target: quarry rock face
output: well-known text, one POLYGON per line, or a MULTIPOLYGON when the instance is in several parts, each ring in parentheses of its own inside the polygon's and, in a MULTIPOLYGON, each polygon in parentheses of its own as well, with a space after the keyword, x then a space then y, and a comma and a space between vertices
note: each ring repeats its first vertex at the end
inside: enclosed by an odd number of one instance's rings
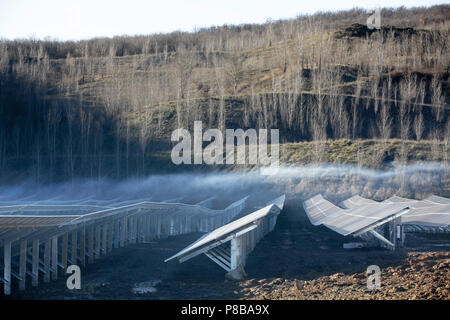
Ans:
POLYGON ((366 26, 368 25, 358 24, 360 23, 355 23, 343 30, 336 31, 334 34, 335 38, 361 38, 370 36, 374 33, 380 33, 385 36, 389 34, 396 38, 402 36, 409 36, 417 34, 418 32, 423 33, 427 33, 427 30, 415 30, 410 27, 403 28, 394 26, 382 26, 379 30, 375 29, 371 29, 366 26))

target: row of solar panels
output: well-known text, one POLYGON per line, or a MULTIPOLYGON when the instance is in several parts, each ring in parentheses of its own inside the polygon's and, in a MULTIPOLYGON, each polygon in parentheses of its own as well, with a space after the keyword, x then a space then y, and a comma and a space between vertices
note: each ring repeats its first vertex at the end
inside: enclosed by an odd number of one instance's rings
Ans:
POLYGON ((127 244, 165 238, 171 236, 195 232, 208 232, 228 223, 237 217, 245 207, 248 196, 222 209, 216 210, 210 208, 213 199, 209 198, 194 204, 146 201, 112 208, 72 205, 29 205, 0 207, 0 247, 3 247, 3 277, 0 276, 0 282, 4 283, 4 294, 11 294, 11 275, 20 281, 21 288, 24 290, 28 264, 27 252, 32 254, 31 273, 34 285, 38 284, 38 279, 41 271, 44 275, 44 282, 50 281, 50 272, 53 280, 57 279, 58 267, 65 269, 69 261, 68 254, 70 250, 72 264, 79 262, 84 266, 85 262, 93 263, 97 258, 116 248, 126 246, 127 244), (19 273, 15 273, 12 269, 13 265, 19 266, 19 273), (42 270, 38 267, 41 263, 44 267, 42 270), (71 238, 69 247, 69 233, 71 238))
POLYGON ((114 213, 118 211, 129 210, 143 208, 153 207, 157 209, 165 209, 196 206, 200 206, 207 211, 218 211, 209 208, 212 198, 209 198, 194 205, 179 203, 169 200, 161 202, 153 202, 144 199, 136 200, 130 200, 125 202, 111 203, 107 206, 93 205, 52 204, 45 205, 41 204, 28 204, 5 206, 0 206, 0 227, 12 225, 19 227, 23 226, 23 222, 27 226, 48 226, 59 225, 62 223, 82 219, 96 218, 114 213))
POLYGON ((45 274, 44 282, 50 281, 50 271, 54 280, 57 278, 58 268, 67 266, 69 249, 73 263, 80 261, 84 264, 87 255, 89 263, 104 253, 127 243, 136 243, 149 237, 158 239, 162 236, 167 236, 193 232, 209 232, 195 243, 169 259, 177 258, 186 260, 203 252, 211 259, 229 271, 236 269, 238 265, 244 265, 246 257, 261 237, 272 230, 276 222, 276 217, 283 208, 285 198, 284 195, 266 204, 264 208, 236 219, 239 214, 245 207, 248 196, 231 204, 224 209, 218 210, 210 209, 212 197, 195 204, 143 202, 116 208, 103 208, 83 206, 60 206, 37 205, 5 208, 0 216, 0 246, 3 246, 3 277, 0 276, 0 281, 4 283, 4 294, 11 294, 11 275, 20 280, 24 290, 26 274, 31 274, 35 285, 41 271, 45 274), (221 244, 239 237, 241 244, 238 255, 235 251, 224 252, 221 244), (31 273, 27 270, 27 246, 32 242, 32 268, 31 273), (19 260, 19 274, 12 271, 12 265, 19 260), (45 244, 44 260, 41 261, 42 251, 39 244, 45 244), (66 210, 72 212, 78 210, 78 214, 61 214, 66 210), (69 247, 69 232, 72 236, 69 247), (41 263, 45 268, 37 268, 41 263))
POLYGON ((305 201, 303 205, 309 219, 313 225, 324 225, 333 230, 345 236, 350 234, 357 235, 389 220, 399 218, 402 225, 415 225, 439 228, 447 228, 450 224, 450 199, 433 195, 423 200, 418 200, 403 198, 396 196, 392 197, 380 202, 369 199, 356 195, 341 202, 337 205, 332 203, 319 194, 305 201))
POLYGON ((107 207, 76 205, 34 205, 12 206, 0 207, 0 246, 3 241, 16 240, 25 236, 41 234, 43 232, 58 232, 58 230, 66 229, 79 224, 94 223, 119 214, 125 214, 141 210, 159 213, 174 217, 187 215, 191 218, 199 217, 197 220, 202 221, 201 217, 208 217, 208 219, 220 219, 224 213, 233 211, 239 213, 245 205, 246 197, 233 203, 224 209, 216 210, 210 208, 212 197, 195 204, 189 204, 166 202, 151 202, 147 201, 116 207, 107 207))

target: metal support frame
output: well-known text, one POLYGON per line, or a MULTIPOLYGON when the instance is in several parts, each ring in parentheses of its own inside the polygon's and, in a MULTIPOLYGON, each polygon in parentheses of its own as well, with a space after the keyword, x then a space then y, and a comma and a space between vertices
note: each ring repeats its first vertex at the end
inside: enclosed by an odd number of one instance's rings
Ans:
POLYGON ((388 246, 391 250, 395 250, 395 244, 390 241, 374 230, 373 230, 368 231, 368 232, 388 246))

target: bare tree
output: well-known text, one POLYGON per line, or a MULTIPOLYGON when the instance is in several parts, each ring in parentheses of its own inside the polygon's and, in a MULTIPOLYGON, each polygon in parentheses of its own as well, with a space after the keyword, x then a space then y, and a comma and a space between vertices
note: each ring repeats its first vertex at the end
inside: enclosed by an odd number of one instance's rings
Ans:
POLYGON ((237 95, 238 86, 242 81, 244 73, 243 68, 243 64, 244 58, 241 53, 237 52, 233 52, 225 59, 225 63, 224 65, 227 82, 227 86, 231 88, 233 95, 237 95))
POLYGON ((179 48, 177 51, 177 55, 175 61, 175 66, 174 64, 175 71, 174 73, 177 79, 177 84, 181 99, 184 99, 186 95, 186 91, 190 84, 190 81, 195 64, 192 55, 188 52, 183 49, 179 48))
POLYGON ((437 121, 441 121, 444 102, 444 100, 442 96, 442 88, 441 83, 439 80, 439 75, 435 74, 432 79, 431 86, 431 102, 433 106, 434 116, 435 114, 436 120, 437 121))
POLYGON ((385 84, 384 83, 382 90, 382 97, 380 114, 379 119, 379 126, 381 134, 382 139, 385 141, 389 139, 391 135, 392 127, 392 122, 390 108, 390 103, 386 100, 389 95, 389 85, 385 84))
POLYGON ((421 112, 417 115, 416 116, 414 122, 414 128, 417 140, 420 141, 422 138, 424 130, 424 121, 422 112, 421 112))

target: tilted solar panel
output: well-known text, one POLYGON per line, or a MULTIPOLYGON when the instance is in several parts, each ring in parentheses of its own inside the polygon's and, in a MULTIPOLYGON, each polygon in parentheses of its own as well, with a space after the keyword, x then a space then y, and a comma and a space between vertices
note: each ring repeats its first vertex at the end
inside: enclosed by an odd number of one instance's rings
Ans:
POLYGON ((303 206, 311 223, 314 225, 319 225, 328 219, 336 216, 341 214, 344 210, 338 207, 329 201, 324 198, 321 194, 319 194, 303 202, 303 206))
POLYGON ((373 204, 378 202, 375 201, 370 199, 364 198, 358 195, 355 195, 343 201, 339 204, 342 208, 347 209, 352 209, 358 207, 362 205, 369 204, 373 204))

